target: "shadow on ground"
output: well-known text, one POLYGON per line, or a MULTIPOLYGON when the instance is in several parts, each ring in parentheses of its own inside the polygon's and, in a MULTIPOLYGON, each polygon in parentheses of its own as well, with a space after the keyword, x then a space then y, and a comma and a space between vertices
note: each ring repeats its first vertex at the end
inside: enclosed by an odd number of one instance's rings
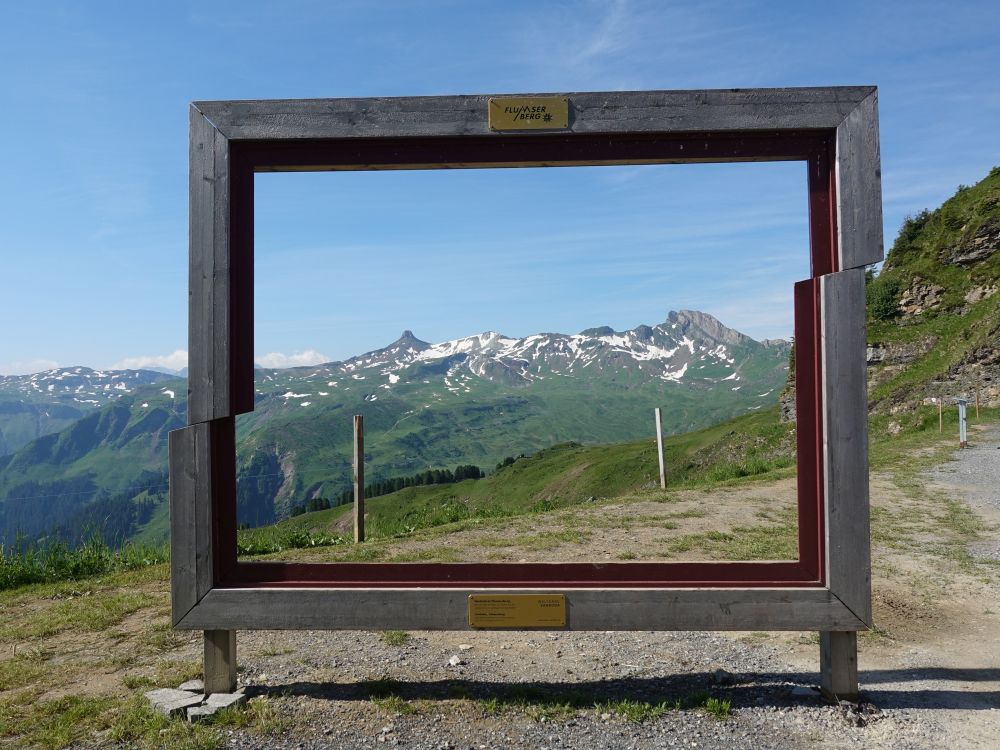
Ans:
MULTIPOLYGON (((494 706, 565 706, 571 708, 592 708, 596 705, 624 702, 685 708, 702 705, 709 697, 729 700, 733 708, 752 706, 784 707, 825 704, 815 683, 816 674, 794 672, 739 674, 701 672, 667 677, 589 681, 573 683, 537 681, 520 683, 492 682, 469 679, 402 681, 387 678, 350 683, 316 682, 294 682, 270 686, 248 686, 247 695, 306 696, 319 700, 352 701, 396 697, 403 700, 438 700, 461 699, 485 701, 494 706)), ((874 670, 861 672, 862 701, 873 703, 881 709, 926 708, 988 710, 1000 707, 1000 690, 990 689, 981 691, 964 689, 962 683, 1000 682, 1000 669, 923 669, 874 670), (954 687, 935 686, 920 687, 925 683, 955 683, 954 687)))

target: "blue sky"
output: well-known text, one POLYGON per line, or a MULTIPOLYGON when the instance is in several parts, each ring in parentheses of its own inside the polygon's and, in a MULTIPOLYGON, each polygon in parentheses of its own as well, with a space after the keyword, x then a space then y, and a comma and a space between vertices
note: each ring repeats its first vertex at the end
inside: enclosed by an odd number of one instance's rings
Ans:
MULTIPOLYGON (((634 89, 879 84, 886 239, 890 244, 904 216, 938 204, 962 184, 975 183, 1000 161, 1000 4, 942 3, 374 2, 22 3, 5 6, 0 34, 0 133, 6 146, 0 178, 0 318, 0 373, 12 374, 59 366, 183 366, 186 346, 187 103, 192 100, 634 89)), ((386 344, 407 327, 426 340, 442 340, 493 328, 510 335, 659 322, 671 308, 699 308, 758 338, 790 334, 790 284, 806 274, 804 168, 796 163, 447 172, 257 176, 257 355, 272 366, 340 358, 386 344)))

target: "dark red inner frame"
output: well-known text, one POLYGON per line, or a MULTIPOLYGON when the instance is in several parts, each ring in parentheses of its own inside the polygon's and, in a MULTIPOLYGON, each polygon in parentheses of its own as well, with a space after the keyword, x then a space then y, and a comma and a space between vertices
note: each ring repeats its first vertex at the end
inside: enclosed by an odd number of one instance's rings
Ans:
POLYGON ((824 517, 822 445, 819 276, 837 271, 833 131, 786 131, 776 132, 599 135, 561 134, 413 138, 252 141, 230 142, 230 391, 235 415, 254 410, 253 359, 253 176, 255 172, 360 170, 414 168, 454 168, 759 161, 806 161, 808 172, 811 278, 794 285, 798 543, 798 561, 562 563, 318 563, 242 562, 237 560, 235 419, 213 421, 213 557, 215 587, 476 588, 554 588, 795 587, 824 585, 824 517))

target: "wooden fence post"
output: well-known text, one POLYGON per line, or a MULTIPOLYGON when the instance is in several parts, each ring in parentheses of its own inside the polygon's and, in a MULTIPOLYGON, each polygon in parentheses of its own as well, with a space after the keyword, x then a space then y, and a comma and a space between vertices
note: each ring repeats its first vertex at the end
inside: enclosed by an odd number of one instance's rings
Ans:
POLYGON ((937 400, 939 408, 939 433, 943 433, 943 399, 939 397, 937 400))
POLYGON ((203 677, 204 691, 207 696, 216 693, 231 693, 236 691, 237 683, 236 630, 205 630, 204 635, 204 672, 203 677))
POLYGON ((662 436, 662 432, 661 409, 657 406, 654 411, 655 417, 655 424, 657 444, 657 450, 659 465, 660 485, 662 489, 666 489, 664 450, 662 436))
POLYGON ((365 536, 364 519, 365 521, 364 494, 364 450, 363 415, 354 415, 354 444, 353 467, 354 503, 353 513, 354 525, 354 543, 364 542, 365 536))

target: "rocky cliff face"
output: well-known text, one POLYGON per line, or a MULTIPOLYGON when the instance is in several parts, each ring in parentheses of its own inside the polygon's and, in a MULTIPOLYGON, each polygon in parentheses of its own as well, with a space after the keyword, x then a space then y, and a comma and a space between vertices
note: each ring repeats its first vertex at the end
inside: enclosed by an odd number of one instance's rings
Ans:
POLYGON ((995 167, 983 181, 972 187, 960 187, 954 196, 933 212, 926 211, 906 221, 886 260, 882 273, 869 283, 869 392, 874 410, 889 413, 907 411, 934 398, 978 395, 982 404, 1000 406, 1000 286, 1000 172, 995 167))
MULTIPOLYGON (((1000 219, 990 218, 971 232, 959 242, 949 247, 942 248, 939 256, 941 263, 966 267, 982 262, 989 258, 1000 249, 1000 219)), ((999 201, 995 198, 990 198, 985 203, 984 208, 997 208, 999 201)))

